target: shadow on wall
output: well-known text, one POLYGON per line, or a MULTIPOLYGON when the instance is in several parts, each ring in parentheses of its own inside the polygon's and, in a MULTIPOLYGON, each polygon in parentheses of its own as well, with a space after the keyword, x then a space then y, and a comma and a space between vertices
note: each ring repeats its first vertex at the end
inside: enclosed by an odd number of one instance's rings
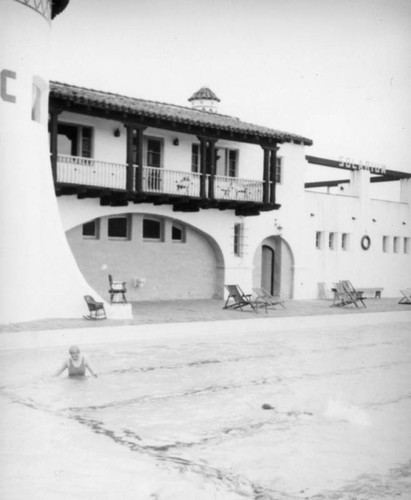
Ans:
POLYGON ((127 213, 89 221, 68 231, 66 235, 76 261, 89 284, 108 301, 108 273, 116 280, 126 282, 128 301, 147 300, 195 299, 223 298, 224 274, 224 261, 222 252, 215 240, 203 232, 178 220, 156 215, 127 213))
POLYGON ((253 285, 257 287, 261 287, 273 294, 277 294, 284 298, 293 298, 294 286, 294 259, 293 254, 289 245, 281 236, 271 236, 264 239, 258 247, 255 253, 253 262, 254 266, 253 279, 253 285))

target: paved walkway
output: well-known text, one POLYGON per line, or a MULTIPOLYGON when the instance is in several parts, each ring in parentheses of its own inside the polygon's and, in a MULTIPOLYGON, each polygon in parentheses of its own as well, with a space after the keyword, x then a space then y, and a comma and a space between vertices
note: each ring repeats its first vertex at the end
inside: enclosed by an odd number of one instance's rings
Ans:
POLYGON ((223 310, 224 300, 198 300, 146 301, 132 303, 133 319, 129 320, 117 320, 89 321, 82 318, 64 319, 47 319, 29 322, 0 325, 0 333, 7 332, 42 331, 66 329, 91 328, 98 328, 110 326, 136 325, 174 323, 219 321, 232 320, 255 320, 280 317, 290 317, 359 314, 382 312, 411 311, 411 306, 398 304, 399 298, 384 298, 380 299, 367 299, 367 308, 360 307, 356 309, 353 305, 346 307, 332 307, 332 300, 290 300, 286 302, 286 310, 279 306, 274 310, 269 310, 267 315, 263 309, 257 314, 251 310, 223 310))

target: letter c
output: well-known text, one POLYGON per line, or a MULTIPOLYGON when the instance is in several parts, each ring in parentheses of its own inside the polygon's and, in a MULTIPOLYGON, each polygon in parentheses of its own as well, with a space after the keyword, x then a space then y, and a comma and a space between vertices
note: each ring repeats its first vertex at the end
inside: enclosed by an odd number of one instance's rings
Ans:
POLYGON ((8 94, 7 89, 7 79, 12 78, 12 79, 16 79, 16 73, 10 70, 4 69, 3 69, 0 74, 0 88, 1 90, 0 94, 3 101, 15 103, 16 101, 16 97, 10 94, 8 94))

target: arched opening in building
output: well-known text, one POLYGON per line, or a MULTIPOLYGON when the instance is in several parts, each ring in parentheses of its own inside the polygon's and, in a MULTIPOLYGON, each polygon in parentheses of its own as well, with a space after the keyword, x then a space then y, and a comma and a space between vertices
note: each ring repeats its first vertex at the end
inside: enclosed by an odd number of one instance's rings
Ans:
POLYGON ((127 297, 128 301, 149 300, 202 299, 223 298, 224 276, 224 261, 222 252, 215 240, 205 233, 190 225, 176 219, 155 214, 123 213, 90 220, 67 231, 66 235, 74 256, 82 273, 90 285, 104 298, 108 299, 108 274, 112 275, 114 280, 127 282, 127 297))
POLYGON ((253 282, 254 286, 263 288, 272 294, 277 294, 284 298, 292 298, 294 289, 294 258, 290 247, 286 241, 280 236, 271 236, 264 239, 258 247, 254 256, 254 265, 253 282))
POLYGON ((274 268, 275 270, 275 252, 270 246, 266 245, 262 245, 262 249, 261 280, 261 286, 271 294, 278 293, 275 289, 274 268))

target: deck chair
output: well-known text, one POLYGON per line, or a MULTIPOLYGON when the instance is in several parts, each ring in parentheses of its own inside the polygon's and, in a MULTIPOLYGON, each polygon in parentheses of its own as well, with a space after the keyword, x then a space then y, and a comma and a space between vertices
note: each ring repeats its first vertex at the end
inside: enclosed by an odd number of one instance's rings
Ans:
POLYGON ((251 299, 252 294, 245 294, 238 285, 225 285, 225 286, 229 293, 223 309, 243 309, 243 307, 251 307, 255 312, 259 312, 258 311, 255 305, 251 299))
POLYGON ((353 298, 346 290, 343 286, 341 282, 335 283, 332 289, 334 292, 333 304, 331 305, 334 307, 344 307, 353 304, 358 308, 358 306, 353 298))
POLYGON ((407 289, 400 290, 400 292, 403 296, 398 303, 401 304, 411 304, 411 288, 407 288, 407 289))
POLYGON ((85 295, 84 298, 87 304, 89 311, 89 315, 85 316, 82 316, 86 319, 94 320, 103 319, 107 319, 105 310, 104 305, 102 302, 96 302, 94 298, 93 297, 89 295, 85 295))
POLYGON ((346 280, 345 280, 341 282, 344 288, 351 297, 353 300, 357 308, 358 306, 357 302, 361 303, 364 308, 366 308, 366 306, 364 302, 365 297, 363 297, 363 292, 361 291, 357 291, 353 286, 350 281, 346 280))
POLYGON ((256 296, 254 303, 257 308, 265 308, 267 314, 268 312, 268 308, 274 308, 278 305, 286 309, 284 302, 278 295, 273 295, 271 294, 263 288, 252 288, 256 296))
POLYGON ((125 293, 127 292, 126 287, 126 282, 114 281, 113 282, 112 276, 110 273, 108 276, 109 281, 109 285, 110 303, 113 303, 114 299, 114 297, 119 296, 120 300, 115 302, 118 302, 127 303, 127 301, 125 293))

